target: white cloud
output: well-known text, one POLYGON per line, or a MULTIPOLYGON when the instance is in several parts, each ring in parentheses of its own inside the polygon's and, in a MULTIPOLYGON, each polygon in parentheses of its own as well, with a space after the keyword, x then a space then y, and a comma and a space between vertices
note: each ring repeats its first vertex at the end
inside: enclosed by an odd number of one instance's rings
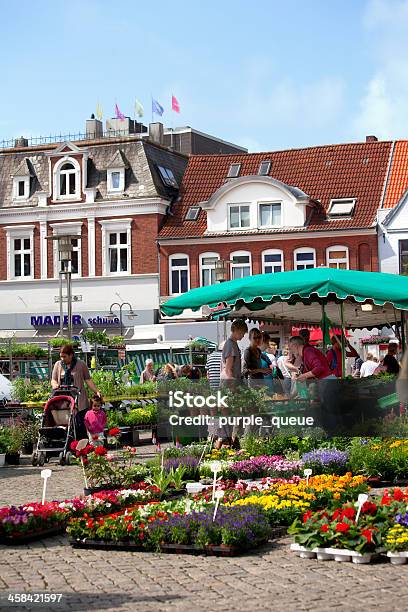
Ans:
POLYGON ((373 134, 382 139, 408 137, 408 38, 406 33, 408 29, 408 0, 371 0, 367 5, 363 23, 368 35, 371 47, 370 51, 375 65, 375 70, 369 79, 359 105, 359 109, 353 121, 353 132, 360 139, 367 134, 373 134))

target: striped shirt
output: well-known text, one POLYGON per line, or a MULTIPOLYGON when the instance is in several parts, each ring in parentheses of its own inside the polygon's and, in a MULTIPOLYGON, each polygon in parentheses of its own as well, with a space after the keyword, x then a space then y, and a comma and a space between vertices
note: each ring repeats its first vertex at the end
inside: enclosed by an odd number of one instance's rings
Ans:
POLYGON ((206 366, 209 383, 211 388, 218 388, 220 385, 220 379, 222 356, 222 351, 218 350, 214 350, 207 358, 206 366))

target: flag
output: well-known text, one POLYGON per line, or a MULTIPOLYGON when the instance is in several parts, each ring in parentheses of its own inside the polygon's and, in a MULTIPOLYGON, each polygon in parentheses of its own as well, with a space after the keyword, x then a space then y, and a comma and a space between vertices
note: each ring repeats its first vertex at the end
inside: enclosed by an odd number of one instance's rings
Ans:
POLYGON ((162 116, 164 112, 164 108, 160 105, 158 101, 157 101, 152 98, 152 113, 162 116))
POLYGON ((144 109, 141 103, 136 99, 135 102, 135 115, 139 117, 139 118, 143 117, 144 113, 144 109))
POLYGON ((98 120, 101 121, 102 121, 103 117, 103 111, 101 106, 99 102, 96 105, 96 115, 98 120))
POLYGON ((179 103, 177 99, 173 94, 172 96, 172 110, 177 113, 180 113, 180 108, 179 103))
POLYGON ((120 121, 124 121, 125 120, 125 116, 123 114, 120 110, 117 104, 115 104, 115 114, 116 118, 122 120, 120 121))

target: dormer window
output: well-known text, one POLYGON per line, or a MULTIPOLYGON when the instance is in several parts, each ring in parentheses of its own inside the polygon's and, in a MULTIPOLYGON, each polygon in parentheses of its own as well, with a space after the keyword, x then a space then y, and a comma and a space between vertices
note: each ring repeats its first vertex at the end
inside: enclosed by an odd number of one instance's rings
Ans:
POLYGON ((185 220, 192 221, 196 221, 198 218, 201 208, 200 206, 193 206, 188 209, 188 210, 185 217, 185 220))
POLYGON ((107 189, 108 193, 123 193, 124 189, 125 179, 125 171, 123 167, 119 169, 109 169, 107 173, 107 189))
POLYGON ((262 176, 266 176, 270 174, 269 173, 271 165, 271 161, 267 160, 266 161, 262 161, 259 167, 258 171, 258 175, 262 176))
POLYGON ((229 170, 227 176, 227 178, 234 178, 238 177, 240 173, 241 165, 240 163, 234 163, 230 165, 229 170))
POLYGON ((28 158, 24 158, 24 159, 20 164, 13 176, 13 200, 20 201, 29 199, 30 194, 30 179, 33 173, 31 165, 29 162, 28 158))
POLYGON ((71 159, 64 159, 57 163, 54 169, 54 192, 56 199, 63 199, 72 200, 79 199, 80 195, 80 167, 78 161, 71 159))
POLYGON ((166 167, 162 166, 158 165, 160 166, 157 166, 161 179, 165 186, 170 187, 177 189, 178 189, 178 184, 175 178, 172 170, 166 167))
POLYGON ((341 218, 349 218, 352 214, 355 207, 356 199, 354 198, 343 199, 332 199, 330 203, 327 215, 330 218, 336 219, 341 218))

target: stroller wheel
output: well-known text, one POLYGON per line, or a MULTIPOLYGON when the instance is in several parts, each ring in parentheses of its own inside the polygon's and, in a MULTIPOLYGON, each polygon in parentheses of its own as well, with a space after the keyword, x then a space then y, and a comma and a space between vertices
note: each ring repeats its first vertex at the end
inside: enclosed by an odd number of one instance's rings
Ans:
POLYGON ((68 451, 66 454, 65 459, 65 463, 66 465, 70 465, 71 463, 72 457, 72 453, 68 451))
POLYGON ((35 451, 32 455, 31 460, 32 466, 37 466, 38 464, 38 455, 35 451))
POLYGON ((46 456, 47 455, 43 452, 40 452, 38 458, 38 464, 39 466, 43 466, 45 462, 46 456))
POLYGON ((59 464, 62 466, 64 466, 66 462, 65 458, 62 452, 59 455, 59 464))

